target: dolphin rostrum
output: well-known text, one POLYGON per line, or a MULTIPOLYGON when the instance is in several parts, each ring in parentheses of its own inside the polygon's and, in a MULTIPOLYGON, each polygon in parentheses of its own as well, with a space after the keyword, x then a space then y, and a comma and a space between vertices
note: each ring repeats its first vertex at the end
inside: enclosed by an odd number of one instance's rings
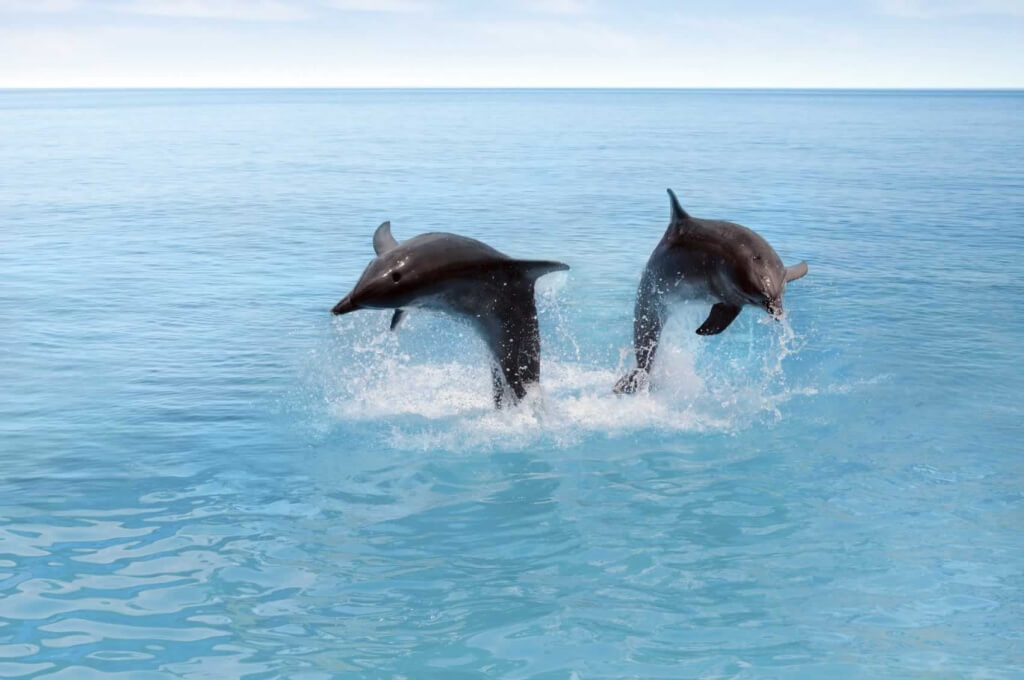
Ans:
POLYGON ((786 267, 772 247, 754 231, 735 223, 691 217, 680 205, 670 188, 671 217, 669 226, 647 262, 637 293, 634 317, 634 350, 638 366, 618 381, 614 389, 615 393, 632 393, 646 385, 656 353, 662 329, 674 302, 689 299, 707 299, 713 302, 710 314, 696 332, 700 335, 714 335, 722 332, 733 322, 745 304, 763 308, 776 319, 781 318, 783 294, 787 283, 804 276, 808 269, 806 262, 786 267))
POLYGON ((400 243, 391 235, 390 222, 383 222, 372 237, 377 257, 370 262, 352 291, 333 307, 333 315, 345 314, 361 308, 395 309, 391 322, 392 331, 402 322, 406 308, 418 307, 445 311, 468 320, 484 339, 493 358, 492 377, 495 405, 500 408, 506 400, 514 403, 525 396, 528 386, 540 381, 540 339, 534 292, 535 280, 546 273, 570 269, 566 264, 553 261, 514 259, 477 240, 449 233, 425 233, 400 243))

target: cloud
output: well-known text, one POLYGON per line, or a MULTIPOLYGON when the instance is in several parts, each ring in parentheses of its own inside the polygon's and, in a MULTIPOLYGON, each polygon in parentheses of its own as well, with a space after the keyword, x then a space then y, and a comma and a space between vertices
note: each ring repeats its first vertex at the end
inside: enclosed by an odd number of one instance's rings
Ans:
POLYGON ((605 53, 616 50, 626 50, 636 48, 643 44, 643 40, 627 32, 600 24, 572 22, 561 20, 506 20, 502 21, 483 21, 470 24, 471 29, 494 43, 519 50, 528 49, 544 53, 561 52, 584 54, 588 51, 605 53))
MULTIPOLYGON (((327 10, 355 12, 408 13, 424 12, 435 7, 436 0, 94 0, 90 3, 79 0, 0 0, 0 13, 62 13, 87 9, 163 17, 252 21, 292 21, 310 18, 313 14, 327 10)), ((553 4, 549 11, 562 12, 568 11, 583 0, 547 0, 553 4)), ((539 5, 546 4, 538 0, 539 5)))
POLYGON ((913 18, 937 18, 976 15, 1006 15, 1024 17, 1024 0, 876 0, 876 4, 883 13, 895 16, 913 18))
POLYGON ((374 12, 397 13, 422 12, 431 9, 431 3, 421 0, 325 0, 324 4, 335 9, 345 11, 374 12))
POLYGON ((54 13, 70 11, 77 8, 81 3, 77 0, 0 0, 0 12, 8 12, 12 13, 23 12, 31 12, 54 13))
POLYGON ((538 13, 546 14, 569 15, 580 15, 587 14, 591 9, 590 3, 586 0, 523 0, 517 5, 525 10, 538 13))
POLYGON ((307 18, 309 13, 297 3, 290 3, 279 0, 132 0, 127 4, 119 6, 120 10, 136 14, 169 17, 255 21, 292 21, 307 18))

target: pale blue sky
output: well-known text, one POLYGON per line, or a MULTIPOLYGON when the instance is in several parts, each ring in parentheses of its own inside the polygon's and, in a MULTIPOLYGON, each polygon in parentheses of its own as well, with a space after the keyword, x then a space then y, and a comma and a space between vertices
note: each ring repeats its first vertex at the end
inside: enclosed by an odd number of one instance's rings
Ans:
POLYGON ((492 3, 457 0, 0 0, 0 87, 352 86, 719 87, 1024 87, 1024 0, 851 0, 844 2, 722 0, 716 3, 660 0, 510 0, 492 3))

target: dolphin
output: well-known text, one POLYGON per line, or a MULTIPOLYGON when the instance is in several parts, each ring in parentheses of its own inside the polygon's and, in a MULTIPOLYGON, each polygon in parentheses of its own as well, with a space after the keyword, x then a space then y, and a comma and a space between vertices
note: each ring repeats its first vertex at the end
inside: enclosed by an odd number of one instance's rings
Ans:
POLYGON ((540 381, 540 337, 534 295, 535 281, 549 272, 568 270, 568 265, 555 261, 514 259, 477 240, 449 233, 425 233, 400 243, 392 236, 390 222, 386 221, 379 226, 373 236, 373 246, 377 257, 369 263, 353 289, 333 307, 332 314, 341 315, 363 308, 395 310, 390 325, 392 331, 399 326, 408 308, 417 307, 444 311, 469 321, 485 341, 492 356, 492 381, 495 407, 501 408, 505 402, 516 403, 525 396, 528 386, 540 381))
POLYGON ((647 384, 663 326, 675 301, 690 299, 706 299, 713 302, 709 316, 695 332, 700 335, 714 335, 722 332, 731 324, 746 304, 760 307, 778 320, 783 314, 782 301, 786 283, 804 277, 809 269, 805 261, 786 267, 772 247, 760 235, 745 227, 731 222, 691 217, 680 205, 673 191, 668 189, 671 205, 671 216, 668 228, 647 262, 638 288, 634 316, 634 350, 638 366, 616 383, 615 393, 633 393, 647 384))

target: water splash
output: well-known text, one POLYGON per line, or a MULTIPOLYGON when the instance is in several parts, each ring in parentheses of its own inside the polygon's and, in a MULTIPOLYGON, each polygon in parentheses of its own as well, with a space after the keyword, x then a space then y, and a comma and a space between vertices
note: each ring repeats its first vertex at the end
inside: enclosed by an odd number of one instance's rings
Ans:
POLYGON ((769 327, 768 337, 770 341, 770 348, 764 355, 764 374, 784 379, 783 362, 788 358, 799 353, 807 343, 806 338, 799 336, 793 328, 788 315, 784 315, 776 320, 766 316, 760 319, 760 324, 769 327))
POLYGON ((561 339, 562 353, 545 357, 542 380, 518 406, 501 410, 493 409, 488 358, 482 342, 469 327, 452 322, 451 317, 422 313, 412 316, 403 334, 387 333, 385 320, 336 321, 335 345, 327 352, 330 365, 320 382, 329 422, 363 423, 375 430, 382 443, 398 449, 445 450, 518 448, 541 444, 565 448, 593 436, 620 437, 642 432, 727 432, 782 419, 781 404, 803 391, 788 388, 782 362, 801 350, 803 342, 788 322, 771 323, 768 333, 757 323, 748 324, 748 337, 710 343, 687 330, 692 324, 685 313, 669 326, 652 377, 652 389, 636 395, 614 395, 611 387, 633 359, 628 346, 621 349, 619 366, 603 366, 585 361, 579 344, 568 328, 556 287, 540 294, 542 313, 556 320, 546 325, 561 339), (458 348, 459 359, 452 359, 453 348, 458 348))
POLYGON ((537 281, 535 291, 538 314, 542 317, 548 316, 553 319, 556 336, 572 348, 572 355, 577 362, 582 361, 582 352, 579 344, 572 331, 566 311, 567 305, 563 296, 568 278, 566 272, 557 272, 551 275, 543 277, 537 281))

